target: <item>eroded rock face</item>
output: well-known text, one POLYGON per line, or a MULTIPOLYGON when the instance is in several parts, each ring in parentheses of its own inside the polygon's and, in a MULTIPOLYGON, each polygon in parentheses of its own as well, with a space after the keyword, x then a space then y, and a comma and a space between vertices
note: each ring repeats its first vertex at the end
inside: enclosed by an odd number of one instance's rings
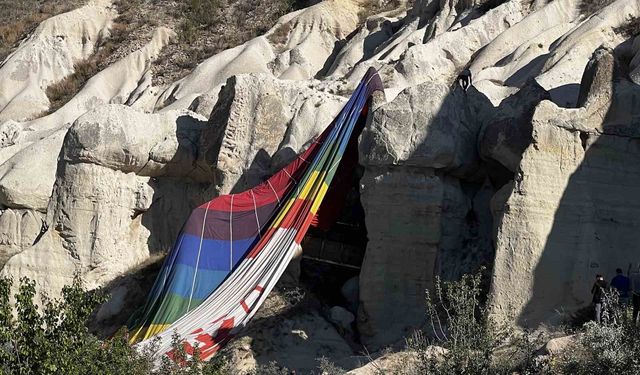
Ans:
POLYGON ((306 148, 311 140, 322 132, 339 111, 345 99, 334 95, 316 91, 301 83, 280 81, 265 75, 239 75, 229 80, 221 92, 220 100, 211 115, 209 129, 204 139, 205 157, 207 164, 211 166, 215 177, 215 190, 221 194, 243 191, 256 185, 292 160, 298 152, 306 148))
MULTIPOLYGON (((0 203, 2 207, 14 210, 28 210, 33 217, 51 216, 50 204, 55 181, 60 166, 59 157, 67 131, 76 118, 91 109, 110 102, 123 103, 137 90, 141 90, 146 86, 143 77, 148 76, 149 65, 174 32, 164 28, 159 28, 148 43, 141 49, 129 55, 92 77, 77 95, 61 108, 52 114, 29 121, 19 122, 10 120, 0 123, 0 145, 0 203)), ((87 28, 97 33, 92 23, 98 19, 108 23, 114 16, 107 7, 109 2, 100 2, 60 16, 61 20, 75 20, 65 25, 71 29, 67 31, 79 38, 78 32, 88 40, 94 35, 83 29, 87 28), (81 17, 93 17, 90 22, 81 17), (83 27, 78 31, 73 27, 83 27)), ((150 159, 141 175, 153 175, 150 169, 167 164, 169 169, 175 166, 169 160, 181 158, 175 143, 161 143, 150 136, 146 141, 158 146, 150 152, 152 156, 138 155, 140 160, 150 159)), ((0 249, 2 263, 8 257, 29 247, 27 243, 40 237, 47 224, 41 223, 21 226, 19 231, 21 239, 7 248, 0 249)), ((71 74, 60 67, 45 65, 28 70, 28 81, 32 83, 49 74, 71 74)), ((24 44, 4 62, 3 69, 10 67, 15 56, 26 56, 33 52, 30 42, 24 44)), ((147 124, 146 132, 139 129, 138 140, 143 139, 151 134, 162 135, 167 131, 166 127, 156 133, 148 131, 149 117, 128 123, 147 124)), ((14 229, 20 221, 7 214, 5 223, 11 223, 4 233, 13 237, 14 229)), ((41 24, 42 32, 56 30, 57 17, 53 17, 53 25, 41 24)), ((48 36, 37 31, 33 37, 37 43, 46 43, 48 36)), ((93 162, 111 167, 108 158, 102 160, 99 154, 93 162)), ((88 246, 86 253, 92 253, 93 241, 82 242, 80 246, 88 246)), ((101 141, 114 140, 114 134, 107 131, 101 141)), ((67 58, 66 54, 78 52, 76 46, 68 51, 57 51, 67 58)), ((106 149, 120 146, 112 144, 102 144, 97 148, 106 149)), ((37 105, 21 102, 23 107, 34 109, 37 105)), ((49 295, 56 295, 60 289, 52 286, 49 295)), ((118 174, 112 176, 111 184, 117 184, 118 174)), ((128 140, 124 136, 117 140, 124 145, 128 140)), ((87 57, 89 52, 84 50, 83 54, 74 58, 87 57)), ((21 96, 13 99, 18 102, 26 99, 21 96)), ((139 256, 134 256, 132 263, 140 261, 139 256)), ((132 171, 122 168, 125 173, 132 171)), ((67 43, 75 43, 71 38, 67 43)), ((123 181, 127 186, 131 181, 123 181)), ((64 274, 68 268, 59 273, 64 274)), ((62 63, 61 56, 57 61, 62 63)), ((0 113, 5 113, 6 107, 0 113)), ((81 181, 83 176, 77 176, 81 181)), ((85 137, 91 138, 92 134, 85 137)))
POLYGON ((31 246, 37 238, 42 228, 42 224, 44 220, 43 214, 33 210, 15 209, 5 209, 0 214, 0 227, 2 231, 0 234, 0 265, 3 265, 13 255, 31 246))
MULTIPOLYGON (((28 119, 45 108, 44 87, 70 73, 70 60, 85 59, 114 16, 103 1, 88 6, 105 8, 94 15, 79 10, 65 41, 53 43, 61 65, 24 70, 28 77, 18 85, 12 76, 18 60, 42 49, 29 44, 43 35, 38 32, 0 67, 0 152, 0 263, 11 256, 1 274, 32 277, 52 297, 79 271, 91 287, 114 283, 114 298, 98 318, 113 326, 124 305, 144 292, 119 277, 168 249, 192 207, 218 194, 241 191, 255 185, 288 162, 329 124, 368 67, 377 67, 385 86, 386 101, 378 96, 360 142, 360 161, 366 170, 360 184, 369 241, 356 292, 348 297, 364 344, 373 349, 393 343, 424 323, 424 294, 437 274, 449 280, 495 261, 491 291, 494 312, 528 326, 553 319, 555 310, 586 304, 592 276, 634 262, 638 212, 632 203, 637 195, 638 135, 638 39, 630 40, 616 30, 640 14, 638 1, 618 0, 592 15, 579 15, 579 0, 485 2, 481 1, 421 1, 359 21, 367 1, 332 0, 283 16, 267 34, 208 58, 188 76, 166 87, 153 87, 150 70, 155 58, 175 33, 162 27, 155 31, 147 45, 94 76, 70 102, 49 116, 28 119), (475 85, 465 92, 454 81, 465 67, 472 72, 475 85), (78 35, 90 37, 78 45, 78 35)), ((251 343, 261 333, 251 332, 241 341, 254 362, 277 357, 266 346, 290 350, 293 364, 306 355, 297 345, 314 336, 341 352, 350 350, 320 315, 307 312, 265 332, 288 333, 283 342, 251 343)), ((321 352, 313 344, 310 353, 321 352)))
POLYGON ((639 99, 640 89, 625 78, 620 70, 621 64, 611 50, 601 49, 595 52, 582 80, 584 92, 580 95, 585 106, 577 109, 563 109, 547 101, 539 104, 533 117, 533 142, 524 152, 511 193, 506 202, 496 240, 496 253, 492 289, 492 299, 495 313, 509 319, 514 318, 523 326, 536 326, 542 322, 556 322, 565 316, 560 312, 570 312, 591 302, 590 287, 597 272, 611 278, 616 268, 625 268, 638 262, 633 249, 637 241, 638 209, 631 203, 638 194, 639 158, 638 146, 637 107, 627 105, 639 99))
POLYGON ((551 98, 548 93, 534 81, 531 82, 513 95, 502 101, 492 116, 484 117, 482 128, 478 138, 479 153, 483 159, 496 161, 511 172, 515 172, 520 164, 520 159, 524 151, 531 143, 532 139, 531 118, 538 103, 543 100, 551 98))
MULTIPOLYGON (((390 337, 399 338, 424 324, 424 291, 432 287, 434 276, 440 273, 441 266, 448 263, 445 254, 451 255, 461 248, 457 242, 463 234, 455 229, 464 230, 467 215, 475 215, 472 202, 476 192, 463 190, 461 179, 481 183, 484 175, 481 169, 476 146, 480 123, 474 119, 479 115, 474 110, 472 95, 468 96, 459 88, 451 88, 443 84, 425 83, 402 92, 393 101, 382 105, 374 111, 370 127, 364 130, 360 144, 360 161, 365 167, 365 173, 361 181, 361 198, 365 212, 369 240, 360 277, 360 300, 358 324, 363 341, 370 347, 376 348, 391 343, 390 337)), ((490 217, 487 212, 483 217, 490 217)))
POLYGON ((321 2, 312 6, 281 17, 274 27, 266 33, 239 46, 226 50, 211 57, 194 69, 193 73, 169 86, 159 97, 155 107, 184 108, 188 106, 199 96, 205 94, 216 97, 221 87, 231 76, 244 73, 263 73, 286 80, 309 80, 325 69, 325 65, 331 62, 335 46, 358 27, 358 14, 362 9, 358 1, 342 0, 331 0, 321 2))
POLYGON ((74 71, 74 63, 90 56, 100 42, 109 36, 109 31, 112 21, 118 15, 110 7, 111 0, 94 0, 82 8, 50 18, 41 23, 32 34, 21 44, 20 48, 8 57, 0 66, 0 123, 10 119, 18 121, 27 120, 49 109, 49 101, 45 92, 48 86, 63 79, 74 71))
POLYGON ((9 260, 2 271, 4 275, 27 276, 42 283, 54 294, 79 271, 90 287, 102 285, 144 261, 154 252, 166 251, 171 245, 183 221, 194 206, 204 200, 201 196, 208 185, 201 182, 208 179, 195 165, 198 156, 197 141, 207 121, 188 111, 174 111, 161 114, 144 114, 123 106, 114 105, 102 107, 79 118, 70 129, 64 140, 51 200, 46 210, 49 229, 37 242, 9 260), (157 181, 158 175, 166 178, 157 181))

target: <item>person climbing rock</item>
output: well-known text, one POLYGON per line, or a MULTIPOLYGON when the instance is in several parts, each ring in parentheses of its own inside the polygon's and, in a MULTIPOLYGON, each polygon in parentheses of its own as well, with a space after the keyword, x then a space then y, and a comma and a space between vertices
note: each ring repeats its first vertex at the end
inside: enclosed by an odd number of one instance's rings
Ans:
POLYGON ((460 87, 466 92, 472 85, 472 75, 470 69, 466 69, 460 73, 457 79, 457 82, 460 87))
POLYGON ((623 272, 621 268, 616 268, 616 275, 611 281, 610 285, 618 291, 619 295, 619 303, 622 305, 626 305, 629 303, 630 281, 628 277, 624 276, 623 272))
POLYGON ((630 281, 632 293, 632 297, 633 315, 632 314, 634 324, 637 324, 638 320, 638 316, 640 311, 640 269, 630 275, 630 281))
POLYGON ((42 237, 47 231, 49 229, 49 225, 48 224, 43 218, 41 221, 41 227, 40 231, 34 240, 35 241, 31 244, 34 245, 42 238, 42 237))
POLYGON ((602 319, 602 313, 605 294, 605 289, 607 288, 607 284, 602 275, 598 274, 596 277, 596 281, 592 287, 591 292, 593 296, 592 302, 594 306, 595 315, 595 319, 597 323, 601 323, 602 319))

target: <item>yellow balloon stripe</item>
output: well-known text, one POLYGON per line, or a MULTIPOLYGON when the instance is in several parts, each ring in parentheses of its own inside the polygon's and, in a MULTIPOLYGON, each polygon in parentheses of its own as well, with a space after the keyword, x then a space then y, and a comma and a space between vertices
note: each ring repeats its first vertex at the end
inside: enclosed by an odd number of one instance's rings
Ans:
MULTIPOLYGON (((320 174, 318 171, 313 171, 310 176, 302 190, 300 194, 299 199, 306 199, 309 194, 314 186, 314 185, 320 174)), ((325 174, 325 173, 323 171, 322 176, 323 179, 325 174)))
POLYGON ((317 212, 329 187, 328 183, 323 182, 320 188, 320 190, 316 196, 313 202, 311 209, 311 213, 315 215, 317 212))

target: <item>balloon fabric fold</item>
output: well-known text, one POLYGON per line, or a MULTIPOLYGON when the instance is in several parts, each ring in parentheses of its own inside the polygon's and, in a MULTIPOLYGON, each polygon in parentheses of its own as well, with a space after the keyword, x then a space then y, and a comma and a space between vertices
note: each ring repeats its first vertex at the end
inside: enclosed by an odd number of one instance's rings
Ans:
POLYGON ((248 323, 274 287, 298 249, 310 225, 317 223, 320 209, 342 161, 346 163, 345 153, 350 152, 357 156, 357 138, 365 123, 373 92, 383 88, 376 69, 370 68, 345 105, 328 128, 288 165, 259 185, 242 193, 220 196, 199 206, 192 212, 163 264, 144 307, 133 321, 130 339, 140 350, 152 344, 158 358, 165 354, 172 358, 172 336, 177 334, 183 342, 186 353, 192 356, 197 345, 201 359, 207 360, 248 323))

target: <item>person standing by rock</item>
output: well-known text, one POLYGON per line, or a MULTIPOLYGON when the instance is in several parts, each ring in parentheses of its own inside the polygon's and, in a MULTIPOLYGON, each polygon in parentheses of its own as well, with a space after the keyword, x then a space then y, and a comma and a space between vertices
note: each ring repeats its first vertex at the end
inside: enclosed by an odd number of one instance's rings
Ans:
POLYGON ((628 277, 624 276, 623 272, 621 268, 616 268, 616 275, 611 281, 610 285, 618 291, 619 295, 619 302, 622 306, 626 306, 629 302, 630 283, 630 279, 628 277))
POLYGON ((640 309, 640 269, 630 275, 630 281, 632 293, 633 316, 633 323, 637 325, 638 316, 640 309))
POLYGON ((605 295, 605 289, 607 288, 607 284, 602 275, 598 274, 596 276, 596 280, 591 290, 593 297, 592 302, 594 306, 595 314, 595 318, 596 322, 600 324, 602 320, 603 303, 605 295))
POLYGON ((472 74, 470 70, 469 69, 465 69, 465 70, 461 72, 457 78, 457 82, 458 84, 463 90, 466 93, 468 89, 472 86, 472 74))

